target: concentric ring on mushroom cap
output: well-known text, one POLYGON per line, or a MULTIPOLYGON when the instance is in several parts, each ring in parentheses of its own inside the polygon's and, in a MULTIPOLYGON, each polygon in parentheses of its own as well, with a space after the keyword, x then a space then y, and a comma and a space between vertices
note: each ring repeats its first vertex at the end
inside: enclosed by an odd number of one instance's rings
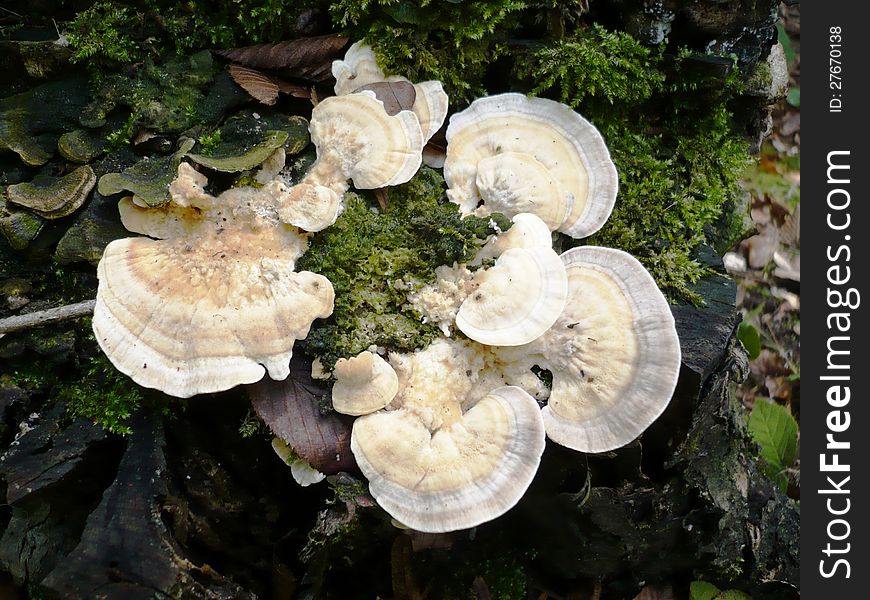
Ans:
POLYGON ((515 346, 529 343, 543 334, 558 318, 564 308, 568 292, 567 278, 565 269, 557 254, 548 246, 537 246, 529 248, 510 248, 500 255, 494 266, 475 273, 475 281, 480 281, 479 287, 464 300, 456 316, 456 326, 468 337, 480 343, 493 346, 515 346))
POLYGON ((126 202, 121 205, 125 221, 148 234, 168 239, 128 238, 109 243, 98 266, 99 283, 93 325, 97 341, 112 363, 139 384, 182 397, 228 389, 236 385, 258 381, 267 370, 273 379, 287 378, 294 341, 306 337, 314 319, 331 315, 335 293, 329 280, 319 274, 295 271, 295 262, 307 248, 307 239, 294 228, 283 226, 277 218, 274 200, 265 188, 234 187, 215 198, 201 189, 207 179, 183 162, 171 187, 172 209, 143 209, 126 202))
POLYGON ((553 387, 548 404, 542 412, 548 437, 561 445, 584 452, 602 452, 621 447, 638 437, 667 407, 677 383, 681 359, 679 340, 668 303, 645 268, 631 255, 615 249, 587 246, 569 250, 562 255, 569 281, 569 297, 564 311, 552 328, 532 344, 508 351, 529 354, 535 362, 553 373, 553 387))
POLYGON ((505 386, 494 390, 452 422, 430 431, 419 408, 405 407, 392 411, 383 411, 358 418, 354 423, 350 446, 362 472, 369 481, 371 493, 381 507, 404 525, 422 532, 445 532, 473 527, 501 516, 519 501, 536 473, 545 444, 544 428, 537 402, 519 387, 505 386))
POLYGON ((419 121, 412 111, 402 111, 393 116, 387 114, 383 105, 370 90, 358 93, 326 98, 313 109, 309 128, 312 142, 316 145, 318 159, 309 172, 316 175, 317 180, 304 182, 328 186, 333 182, 351 179, 357 189, 373 189, 405 183, 416 173, 422 162, 423 139, 419 121), (331 180, 322 173, 326 165, 335 170, 331 180))
POLYGON ((618 176, 603 139, 595 127, 567 106, 545 98, 531 98, 521 94, 509 93, 477 99, 467 109, 452 116, 447 131, 448 145, 444 173, 449 188, 448 197, 466 212, 473 211, 481 199, 476 186, 478 163, 487 158, 510 152, 529 155, 547 168, 573 202, 570 214, 558 230, 576 238, 588 236, 600 229, 612 211, 618 189, 618 176))

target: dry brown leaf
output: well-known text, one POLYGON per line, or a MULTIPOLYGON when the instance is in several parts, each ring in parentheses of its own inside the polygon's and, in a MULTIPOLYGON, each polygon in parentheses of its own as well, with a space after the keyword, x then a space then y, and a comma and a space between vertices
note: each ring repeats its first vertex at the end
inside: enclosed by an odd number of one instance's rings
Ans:
POLYGON ((282 76, 296 78, 314 82, 325 81, 331 77, 331 61, 338 58, 349 38, 335 35, 324 36, 310 37, 276 43, 263 44, 228 50, 217 51, 218 54, 239 64, 253 69, 278 71, 282 76))
POLYGON ((294 355, 291 364, 291 373, 285 381, 275 381, 267 377, 258 383, 247 387, 248 396, 254 409, 275 435, 282 439, 296 454, 322 473, 332 474, 353 469, 356 463, 350 450, 352 419, 336 413, 322 415, 317 402, 327 391, 323 383, 311 379, 311 362, 294 355))
POLYGON ((253 97, 262 103, 270 106, 276 103, 279 93, 279 86, 276 82, 273 77, 256 70, 237 64, 229 64, 227 68, 232 79, 241 87, 253 97))
POLYGON ((355 92, 365 91, 366 90, 374 92, 377 99, 382 102, 388 115, 393 116, 403 110, 412 110, 416 97, 416 91, 412 83, 402 81, 394 82, 378 82, 362 86, 356 89, 355 92))

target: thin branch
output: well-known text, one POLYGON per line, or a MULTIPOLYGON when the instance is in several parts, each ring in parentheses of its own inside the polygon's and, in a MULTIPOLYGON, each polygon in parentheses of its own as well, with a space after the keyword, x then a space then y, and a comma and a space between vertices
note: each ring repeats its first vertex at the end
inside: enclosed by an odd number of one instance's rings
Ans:
POLYGON ((0 319, 0 336, 17 331, 39 327, 57 322, 79 318, 92 315, 96 300, 92 299, 78 303, 16 316, 0 319))

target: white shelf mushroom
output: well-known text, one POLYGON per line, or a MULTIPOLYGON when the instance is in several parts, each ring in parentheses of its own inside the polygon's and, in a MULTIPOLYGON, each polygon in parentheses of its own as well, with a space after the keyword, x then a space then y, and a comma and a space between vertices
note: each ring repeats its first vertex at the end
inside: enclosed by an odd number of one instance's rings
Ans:
POLYGON ((397 393, 399 386, 398 376, 390 364, 378 355, 365 351, 350 359, 340 358, 333 369, 336 380, 332 390, 332 402, 336 411, 348 415, 357 416, 371 413, 387 406, 397 393))
MULTIPOLYGON (((332 73, 336 80, 334 89, 337 96, 350 94, 372 84, 383 82, 410 82, 407 78, 396 76, 387 77, 379 67, 373 50, 361 42, 356 42, 348 50, 343 60, 333 61, 332 73)), ((449 99, 440 81, 427 81, 419 83, 414 83, 415 99, 411 110, 418 118, 425 143, 440 129, 447 115, 449 99)))
POLYGON ((616 198, 618 177, 603 139, 593 126, 570 108, 555 101, 511 93, 476 99, 467 109, 452 116, 447 131, 448 147, 443 171, 449 188, 448 197, 466 213, 500 210, 515 213, 527 211, 536 213, 554 229, 576 238, 588 236, 598 230, 610 215, 616 198), (567 211, 567 217, 557 224, 561 211, 567 211))
POLYGON ((384 410, 358 418, 354 423, 351 440, 351 448, 361 470, 369 481, 370 491, 381 507, 402 524, 418 531, 443 532, 473 527, 502 515, 519 501, 536 473, 544 447, 544 428, 537 402, 519 387, 500 386, 479 397, 469 397, 473 384, 466 370, 476 372, 482 365, 483 353, 458 343, 440 340, 423 350, 399 359, 396 368, 399 372, 400 390, 390 406, 393 410, 384 410))
POLYGON ((334 293, 330 280, 315 273, 295 271, 295 261, 307 248, 307 239, 294 229, 283 226, 277 218, 273 196, 251 187, 233 188, 214 198, 202 189, 207 179, 184 162, 170 188, 173 206, 146 210, 125 199, 121 204, 122 219, 129 228, 162 239, 126 238, 108 244, 98 268, 99 284, 93 322, 97 342, 115 366, 138 383, 180 397, 223 390, 260 380, 267 371, 274 380, 287 378, 294 342, 307 336, 312 321, 332 314, 334 293))
POLYGON ((588 246, 571 249, 562 255, 569 279, 569 298, 562 314, 550 330, 526 347, 498 349, 504 356, 540 366, 553 372, 553 385, 548 404, 542 411, 548 437, 561 445, 584 452, 602 452, 621 447, 635 439, 660 416, 669 403, 678 379, 681 358, 679 341, 669 305, 652 278, 639 262, 627 253, 615 249, 588 246))

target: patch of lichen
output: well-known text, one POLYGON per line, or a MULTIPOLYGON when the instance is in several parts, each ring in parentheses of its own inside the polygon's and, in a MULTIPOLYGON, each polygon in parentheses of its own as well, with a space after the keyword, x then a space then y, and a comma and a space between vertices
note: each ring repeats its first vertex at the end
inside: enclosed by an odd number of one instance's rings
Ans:
POLYGON ((491 220, 474 217, 462 218, 457 206, 445 200, 443 177, 425 166, 409 183, 388 190, 386 208, 382 211, 373 199, 351 193, 345 197, 346 208, 335 224, 314 236, 309 250, 299 261, 298 268, 323 274, 332 282, 336 295, 334 314, 326 321, 315 324, 309 336, 299 344, 309 353, 320 357, 329 369, 338 358, 353 356, 373 345, 384 346, 396 351, 410 351, 424 346, 439 332, 434 326, 422 323, 419 316, 407 303, 408 292, 433 281, 435 267, 469 260, 487 237, 495 231, 492 226, 494 222, 506 230, 510 223, 499 214, 491 220))
POLYGON ((408 77, 413 81, 440 80, 452 100, 469 100, 484 93, 483 82, 487 67, 495 58, 506 53, 507 32, 519 24, 519 12, 528 5, 524 0, 479 0, 460 2, 453 0, 424 0, 420 2, 385 0, 340 0, 329 8, 336 26, 343 28, 352 39, 364 39, 375 48, 381 66, 389 73, 394 72, 408 77))
POLYGON ((688 286, 707 272, 694 257, 699 246, 729 235, 716 229, 737 227, 737 221, 722 213, 739 194, 738 179, 748 160, 748 146, 733 128, 728 103, 742 88, 737 72, 729 64, 723 73, 712 71, 702 59, 683 52, 678 56, 665 55, 660 48, 644 48, 627 33, 606 31, 597 25, 571 39, 558 41, 517 57, 517 72, 535 82, 534 92, 551 96, 575 108, 601 130, 619 174, 620 188, 613 214, 600 232, 587 239, 585 243, 621 248, 639 258, 670 298, 700 301, 688 286))

